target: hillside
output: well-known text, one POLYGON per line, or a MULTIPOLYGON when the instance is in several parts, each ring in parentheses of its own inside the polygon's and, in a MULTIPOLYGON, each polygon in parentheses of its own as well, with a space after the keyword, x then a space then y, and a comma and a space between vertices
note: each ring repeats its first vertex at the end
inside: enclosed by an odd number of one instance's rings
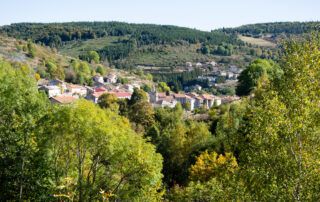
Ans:
POLYGON ((165 25, 143 24, 133 24, 118 22, 72 22, 70 23, 19 23, 0 27, 0 34, 25 40, 30 39, 36 43, 56 48, 61 54, 77 58, 82 58, 89 51, 96 51, 104 63, 118 68, 131 69, 135 68, 140 65, 144 66, 167 67, 178 67, 184 66, 186 62, 206 62, 214 60, 226 66, 231 65, 237 65, 244 68, 252 59, 259 57, 277 59, 276 46, 279 41, 293 35, 297 36, 315 30, 319 26, 319 22, 287 22, 265 23, 246 25, 235 28, 226 28, 209 32, 181 27, 165 25))
POLYGON ((103 61, 107 61, 116 67, 125 68, 131 68, 140 65, 165 66, 181 66, 188 62, 202 62, 222 58, 219 56, 229 56, 239 54, 236 50, 245 44, 233 34, 227 34, 220 31, 207 32, 186 28, 174 26, 145 24, 132 24, 117 22, 80 22, 76 23, 51 23, 47 24, 29 23, 21 23, 0 27, 0 34, 26 40, 29 39, 37 43, 56 48, 63 54, 74 57, 78 57, 87 52, 93 50, 97 51, 103 61), (227 51, 217 52, 219 48, 227 49, 227 51), (207 52, 205 50, 208 46, 211 51, 207 52))
POLYGON ((3 36, 0 35, 0 57, 10 62, 26 65, 33 69, 36 74, 37 79, 49 79, 58 78, 73 83, 91 85, 92 83, 92 78, 96 73, 103 74, 114 73, 120 78, 127 78, 128 81, 140 81, 144 83, 153 84, 145 77, 147 76, 137 72, 131 72, 113 69, 103 64, 89 63, 74 57, 68 56, 58 53, 56 49, 36 44, 22 40, 3 36))
POLYGON ((289 35, 298 35, 310 32, 311 31, 318 30, 320 25, 320 22, 274 22, 272 23, 261 23, 245 25, 239 27, 233 28, 224 28, 222 31, 226 33, 233 34, 237 33, 239 34, 256 36, 261 35, 269 34, 278 35, 282 34, 289 35))

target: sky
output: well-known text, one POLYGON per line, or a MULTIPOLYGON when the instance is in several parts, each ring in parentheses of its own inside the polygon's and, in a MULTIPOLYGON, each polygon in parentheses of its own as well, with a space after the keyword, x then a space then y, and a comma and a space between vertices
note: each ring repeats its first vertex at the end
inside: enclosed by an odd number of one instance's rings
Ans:
POLYGON ((265 1, 253 0, 2 0, 0 3, 0 25, 6 25, 19 22, 60 22, 83 21, 117 21, 133 23, 147 23, 173 25, 194 28, 207 31, 224 27, 234 27, 246 24, 265 22, 294 21, 320 21, 320 0, 269 0, 265 1))

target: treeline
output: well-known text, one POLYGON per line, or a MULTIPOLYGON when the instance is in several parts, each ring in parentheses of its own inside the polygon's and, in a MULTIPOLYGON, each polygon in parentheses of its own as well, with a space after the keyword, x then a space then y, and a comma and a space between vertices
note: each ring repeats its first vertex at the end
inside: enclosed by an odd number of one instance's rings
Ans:
POLYGON ((153 74, 153 79, 157 82, 164 82, 168 84, 173 91, 178 92, 182 90, 184 90, 185 87, 194 85, 198 84, 204 87, 208 87, 208 81, 198 81, 198 76, 202 76, 203 74, 203 72, 199 69, 194 70, 189 72, 175 73, 167 73, 159 74, 161 73, 155 74, 153 74))
POLYGON ((278 22, 274 23, 263 23, 246 25, 235 28, 223 28, 222 31, 226 33, 233 34, 239 33, 245 35, 253 36, 257 36, 263 34, 273 34, 277 35, 278 34, 300 34, 307 33, 311 31, 319 30, 320 26, 320 22, 278 22))
POLYGON ((46 24, 40 23, 21 23, 13 24, 1 27, 0 32, 1 34, 5 34, 11 37, 15 37, 21 39, 30 39, 38 43, 53 47, 58 47, 69 41, 80 40, 85 40, 104 37, 107 36, 130 36, 136 40, 139 46, 151 44, 167 44, 183 42, 184 41, 190 43, 207 42, 213 44, 224 42, 229 43, 236 43, 237 39, 235 36, 226 34, 219 31, 209 32, 205 32, 194 29, 165 25, 141 24, 133 24, 118 22, 72 22, 68 23, 50 23, 46 24))

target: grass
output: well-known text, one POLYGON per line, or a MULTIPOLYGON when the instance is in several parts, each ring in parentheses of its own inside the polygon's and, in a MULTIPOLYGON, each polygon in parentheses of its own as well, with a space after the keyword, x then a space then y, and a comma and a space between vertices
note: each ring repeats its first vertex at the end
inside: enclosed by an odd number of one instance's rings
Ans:
POLYGON ((73 57, 77 57, 85 52, 93 50, 98 50, 103 48, 108 45, 109 45, 113 42, 115 42, 120 39, 127 39, 127 37, 122 37, 112 36, 108 36, 110 37, 106 37, 82 41, 71 42, 63 46, 59 51, 61 54, 68 55, 73 57))
POLYGON ((247 43, 251 43, 250 44, 259 46, 264 47, 268 47, 272 48, 276 47, 276 44, 261 38, 257 38, 249 37, 241 35, 238 35, 239 39, 247 43))
POLYGON ((144 52, 140 48, 140 50, 130 55, 126 60, 130 63, 138 65, 138 64, 143 65, 148 65, 164 67, 169 66, 184 66, 186 62, 202 62, 212 60, 214 59, 212 55, 204 55, 197 52, 198 47, 199 49, 199 44, 195 45, 184 45, 170 46, 168 45, 163 47, 159 46, 155 47, 155 51, 144 52))

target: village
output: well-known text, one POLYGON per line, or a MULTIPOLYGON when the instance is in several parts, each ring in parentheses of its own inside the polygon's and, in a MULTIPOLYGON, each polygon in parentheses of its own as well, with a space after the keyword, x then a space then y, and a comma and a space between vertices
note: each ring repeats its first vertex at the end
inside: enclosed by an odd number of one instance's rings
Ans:
MULTIPOLYGON (((120 76, 115 72, 114 72, 104 76, 97 74, 92 78, 93 82, 93 86, 80 85, 72 84, 58 79, 48 80, 43 79, 38 81, 38 90, 46 93, 51 102, 55 104, 70 104, 81 98, 89 100, 95 103, 98 103, 99 97, 105 94, 112 94, 119 99, 130 99, 135 88, 142 89, 143 82, 135 80, 136 81, 130 81, 123 85, 119 80, 120 76)), ((177 93, 171 92, 158 92, 155 84, 153 84, 151 91, 147 93, 148 99, 154 108, 161 107, 167 107, 171 108, 175 107, 178 102, 183 106, 188 105, 185 109, 191 112, 199 108, 204 108, 208 109, 214 106, 218 106, 224 103, 228 103, 239 100, 241 98, 237 96, 218 95, 219 96, 204 92, 201 91, 201 86, 193 86, 189 89, 185 89, 185 91, 177 93)), ((226 78, 227 81, 232 82, 236 82, 239 71, 236 67, 229 71, 222 71, 217 68, 215 64, 210 64, 212 67, 213 76, 202 76, 197 79, 206 79, 211 83, 218 86, 220 84, 215 84, 215 81, 218 76, 226 78)), ((186 68, 192 69, 192 63, 186 63, 186 68)), ((201 63, 196 63, 197 68, 202 68, 201 63)))

